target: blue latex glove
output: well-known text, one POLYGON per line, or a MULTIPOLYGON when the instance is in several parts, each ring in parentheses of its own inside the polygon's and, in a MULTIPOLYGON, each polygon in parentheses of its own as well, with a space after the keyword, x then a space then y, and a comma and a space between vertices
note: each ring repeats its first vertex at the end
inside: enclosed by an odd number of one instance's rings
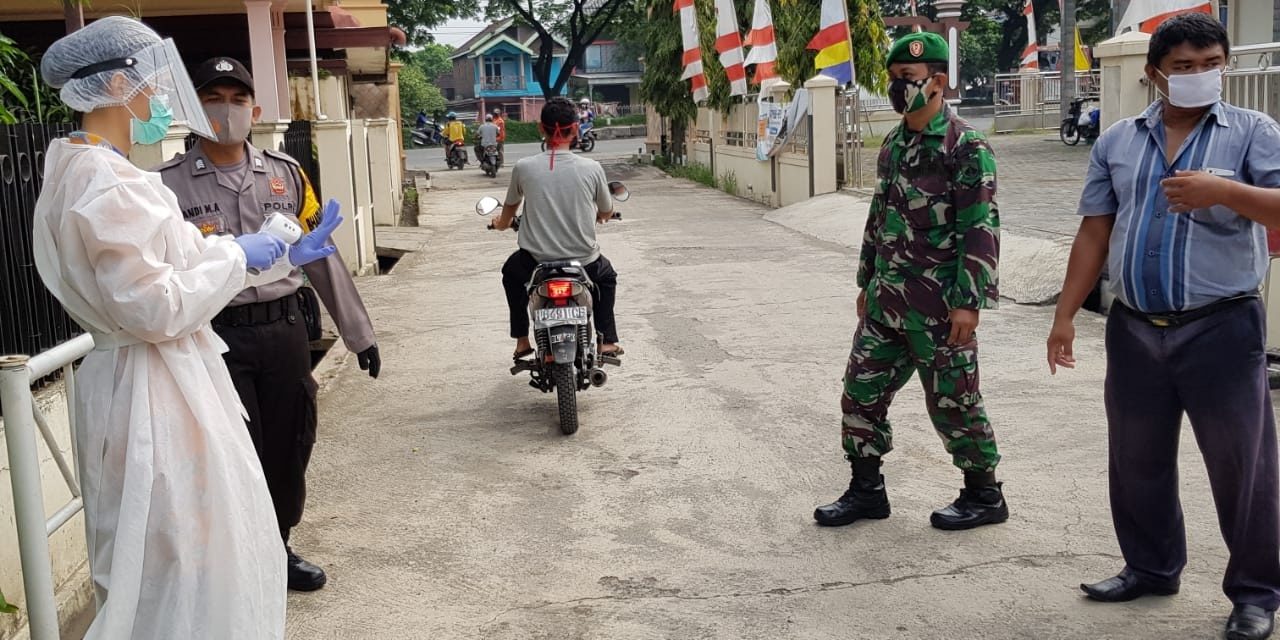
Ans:
POLYGON ((264 233, 245 234, 233 239, 240 245, 246 256, 247 268, 259 271, 268 269, 287 252, 288 247, 283 241, 264 233))
POLYGON ((325 204, 320 225, 314 230, 306 235, 289 249, 289 260, 295 266, 302 266, 328 257, 336 252, 336 248, 328 243, 332 233, 341 223, 344 219, 339 215, 340 205, 336 200, 331 199, 325 204))

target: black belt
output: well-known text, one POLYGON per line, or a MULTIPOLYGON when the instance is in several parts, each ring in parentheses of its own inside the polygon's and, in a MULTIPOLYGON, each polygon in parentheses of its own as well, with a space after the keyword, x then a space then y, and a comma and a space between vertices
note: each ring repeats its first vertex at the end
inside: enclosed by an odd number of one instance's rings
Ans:
POLYGON ((1182 326, 1259 298, 1258 294, 1245 294, 1238 296, 1225 298, 1195 309, 1184 311, 1153 313, 1142 312, 1131 308, 1117 301, 1114 304, 1123 311, 1156 327, 1165 328, 1182 326))
POLYGON ((296 322, 300 312, 297 296, 291 294, 277 300, 227 307, 213 319, 212 324, 216 326, 250 326, 270 324, 286 319, 291 323, 296 322))

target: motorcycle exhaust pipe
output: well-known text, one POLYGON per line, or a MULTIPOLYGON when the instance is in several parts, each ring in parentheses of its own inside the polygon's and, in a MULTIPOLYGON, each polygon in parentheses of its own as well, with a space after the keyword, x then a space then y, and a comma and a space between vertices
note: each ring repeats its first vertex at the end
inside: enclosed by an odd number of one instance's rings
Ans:
POLYGON ((598 387, 602 387, 608 382, 608 375, 603 369, 594 369, 589 374, 589 380, 592 386, 598 387))

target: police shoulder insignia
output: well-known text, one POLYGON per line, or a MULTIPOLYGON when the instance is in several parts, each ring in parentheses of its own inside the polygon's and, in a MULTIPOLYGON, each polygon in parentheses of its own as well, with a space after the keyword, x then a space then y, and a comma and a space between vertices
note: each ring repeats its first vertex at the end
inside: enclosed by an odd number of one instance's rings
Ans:
POLYGON ((909 43, 909 51, 912 56, 917 58, 922 56, 924 52, 924 42, 917 40, 909 43))
POLYGON ((205 170, 207 166, 203 158, 197 158, 195 161, 195 168, 198 170, 205 170))
POLYGON ((263 168, 264 166, 263 162, 261 158, 262 157, 254 157, 254 162, 255 168, 263 168))
POLYGON ((273 195, 282 196, 287 194, 286 183, 283 177, 272 177, 269 182, 271 191, 273 195))

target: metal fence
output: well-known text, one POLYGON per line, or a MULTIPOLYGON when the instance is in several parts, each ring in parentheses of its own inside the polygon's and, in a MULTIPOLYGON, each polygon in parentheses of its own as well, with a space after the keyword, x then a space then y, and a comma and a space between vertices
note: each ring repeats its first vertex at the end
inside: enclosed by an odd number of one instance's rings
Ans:
MULTIPOLYGON (((998 74, 994 79, 995 127, 997 132, 1008 132, 1030 129, 1057 129, 1061 122, 1061 94, 1062 82, 1061 71, 1019 74, 998 74)), ((1101 84, 1100 70, 1075 73, 1075 96, 1097 100, 1100 94, 1101 84)))
POLYGON ((34 263, 32 230, 35 205, 43 184, 44 155, 50 141, 68 134, 75 128, 72 124, 33 124, 0 127, 0 354, 37 354, 82 333, 80 329, 43 285, 34 263))
POLYGON ((318 200, 322 201, 321 196, 322 188, 316 147, 313 141, 312 122, 304 120, 296 120, 291 122, 284 136, 284 142, 279 150, 289 155, 299 162, 304 173, 309 178, 318 200))

